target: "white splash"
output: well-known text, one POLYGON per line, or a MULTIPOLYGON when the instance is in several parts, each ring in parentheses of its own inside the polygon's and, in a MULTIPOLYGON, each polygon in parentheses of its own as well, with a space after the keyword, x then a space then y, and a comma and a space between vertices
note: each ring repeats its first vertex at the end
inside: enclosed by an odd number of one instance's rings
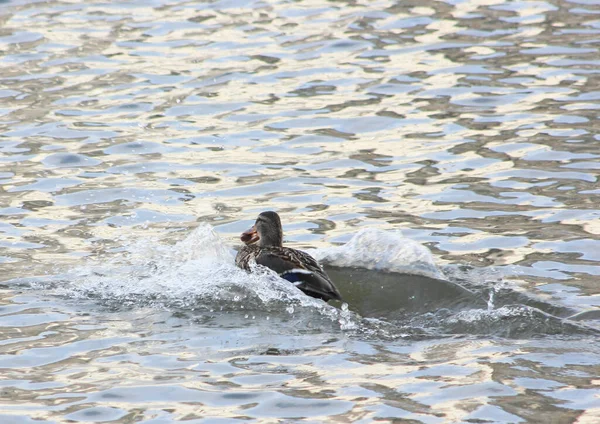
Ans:
POLYGON ((327 306, 322 302, 310 298, 273 272, 263 267, 250 274, 234 266, 234 251, 226 245, 210 225, 204 224, 192 232, 183 240, 172 246, 146 240, 137 241, 126 246, 124 255, 87 264, 64 275, 63 280, 66 284, 59 289, 59 294, 70 296, 96 297, 133 303, 143 302, 178 306, 212 308, 256 308, 267 309, 271 303, 296 303, 303 306, 327 306))
MULTIPOLYGON (((193 231, 184 239, 173 245, 151 239, 122 240, 122 253, 97 256, 80 267, 60 276, 60 284, 53 286, 57 294, 73 298, 98 299, 111 305, 132 307, 145 306, 164 308, 180 308, 187 311, 232 312, 251 316, 253 311, 296 317, 302 322, 316 323, 319 317, 336 324, 344 331, 363 331, 362 318, 347 308, 338 309, 320 300, 307 296, 296 287, 267 268, 258 267, 250 274, 234 265, 235 251, 223 241, 209 224, 203 224, 193 231)), ((428 249, 397 234, 378 230, 362 230, 344 246, 312 251, 317 258, 337 266, 357 266, 383 271, 400 272, 438 277, 443 276, 435 265, 428 249)), ((379 323, 367 327, 381 327, 379 323)))
POLYGON ((399 231, 391 232, 370 228, 363 228, 344 245, 328 248, 316 249, 309 252, 321 263, 339 267, 356 267, 383 271, 426 276, 433 278, 443 279, 444 275, 436 265, 429 249, 415 241, 404 237, 399 231))

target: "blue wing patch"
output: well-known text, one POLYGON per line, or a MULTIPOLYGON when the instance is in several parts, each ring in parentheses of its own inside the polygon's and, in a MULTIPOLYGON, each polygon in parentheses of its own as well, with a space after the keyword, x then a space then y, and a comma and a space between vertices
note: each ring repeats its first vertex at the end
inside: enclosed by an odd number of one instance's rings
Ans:
POLYGON ((312 275, 312 272, 304 269, 291 269, 280 274, 281 277, 294 284, 294 285, 298 285, 305 281, 306 275, 312 275))

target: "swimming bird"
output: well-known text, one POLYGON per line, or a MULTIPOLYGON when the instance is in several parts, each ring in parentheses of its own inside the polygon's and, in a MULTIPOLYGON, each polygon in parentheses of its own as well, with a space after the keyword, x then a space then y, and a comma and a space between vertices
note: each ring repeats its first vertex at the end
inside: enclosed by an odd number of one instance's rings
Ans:
POLYGON ((274 271, 282 277, 292 283, 307 295, 328 301, 332 299, 341 300, 341 296, 333 283, 315 259, 306 253, 298 250, 282 246, 283 238, 283 232, 280 217, 276 212, 268 211, 259 214, 253 227, 243 233, 240 238, 244 245, 237 254, 235 262, 238 267, 250 271, 250 263, 253 261, 274 271))

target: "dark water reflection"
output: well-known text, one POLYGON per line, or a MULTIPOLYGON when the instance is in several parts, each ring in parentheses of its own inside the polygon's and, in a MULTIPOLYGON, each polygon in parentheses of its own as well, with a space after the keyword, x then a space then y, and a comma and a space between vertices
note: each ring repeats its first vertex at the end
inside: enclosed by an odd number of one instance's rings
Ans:
POLYGON ((181 1, 79 2, 0 1, 0 263, 4 282, 0 292, 0 422, 205 422, 215 416, 227 421, 294 421, 533 422, 600 422, 597 343, 600 212, 598 205, 600 19, 595 1, 248 1, 181 1), (427 246, 446 277, 433 279, 347 268, 331 270, 348 297, 350 312, 291 298, 271 302, 274 293, 257 291, 237 300, 226 290, 239 275, 221 263, 205 262, 200 252, 210 239, 192 236, 185 248, 170 249, 202 223, 210 222, 229 246, 263 209, 277 209, 284 219, 287 243, 298 248, 326 248, 347 242, 363 227, 402 234, 427 246), (213 282, 223 292, 210 292, 213 282))

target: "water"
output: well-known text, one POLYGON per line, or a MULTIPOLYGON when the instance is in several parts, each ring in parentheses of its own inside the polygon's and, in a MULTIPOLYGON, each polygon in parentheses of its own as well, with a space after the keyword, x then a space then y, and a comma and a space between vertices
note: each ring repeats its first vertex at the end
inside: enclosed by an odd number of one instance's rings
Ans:
POLYGON ((0 423, 69 422, 382 422, 600 423, 600 357, 599 236, 600 232, 598 99, 600 15, 595 1, 440 1, 436 2, 348 1, 118 1, 105 3, 14 0, 0 2, 0 338, 0 423), (324 263, 347 303, 328 304, 305 296, 266 270, 249 275, 233 266, 234 247, 261 210, 277 210, 283 218, 286 245, 307 250, 324 263))

